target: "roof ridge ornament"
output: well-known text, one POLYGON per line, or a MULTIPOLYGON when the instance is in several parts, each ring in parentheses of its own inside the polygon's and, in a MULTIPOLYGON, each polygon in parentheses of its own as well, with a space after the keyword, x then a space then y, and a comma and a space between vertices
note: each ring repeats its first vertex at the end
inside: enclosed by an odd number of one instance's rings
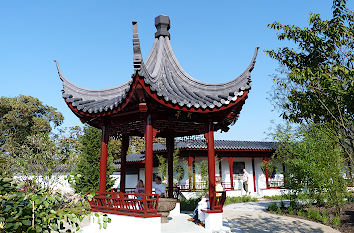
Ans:
POLYGON ((58 73, 59 77, 63 82, 67 82, 67 80, 63 75, 61 71, 57 60, 54 60, 55 64, 56 62, 56 66, 58 73))
POLYGON ((135 71, 139 71, 141 69, 142 57, 140 45, 140 41, 138 35, 137 27, 137 23, 136 21, 132 21, 133 29, 133 50, 134 54, 133 59, 134 69, 135 71))
POLYGON ((160 15, 156 17, 155 18, 155 26, 157 30, 157 32, 155 34, 155 38, 159 38, 161 36, 167 36, 170 40, 170 33, 168 31, 170 28, 170 21, 169 16, 165 15, 160 15))

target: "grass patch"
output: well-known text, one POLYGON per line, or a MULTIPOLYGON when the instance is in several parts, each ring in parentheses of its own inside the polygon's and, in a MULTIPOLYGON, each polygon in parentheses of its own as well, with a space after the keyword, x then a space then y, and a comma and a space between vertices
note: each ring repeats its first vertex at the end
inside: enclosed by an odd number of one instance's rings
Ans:
MULTIPOLYGON (((200 200, 200 198, 191 198, 189 199, 181 199, 180 202, 180 207, 182 211, 193 211, 197 205, 200 200)), ((226 205, 234 203, 249 202, 254 202, 258 201, 258 199, 253 197, 247 196, 242 196, 240 197, 227 197, 224 205, 226 205)))
POLYGON ((263 198, 271 200, 287 200, 289 199, 289 195, 283 194, 282 195, 266 196, 263 197, 263 198))
POLYGON ((250 202, 254 202, 258 201, 258 199, 254 197, 246 196, 242 196, 238 197, 239 196, 235 197, 227 197, 225 201, 225 205, 231 204, 233 203, 250 202))
POLYGON ((340 226, 341 225, 341 221, 339 217, 337 216, 332 219, 332 224, 335 226, 340 226))

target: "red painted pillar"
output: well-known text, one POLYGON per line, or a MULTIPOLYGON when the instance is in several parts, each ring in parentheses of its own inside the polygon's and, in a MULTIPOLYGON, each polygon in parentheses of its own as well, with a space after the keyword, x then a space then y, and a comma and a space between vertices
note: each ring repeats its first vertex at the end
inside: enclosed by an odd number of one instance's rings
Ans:
POLYGON ((219 167, 219 173, 220 179, 222 182, 222 158, 221 158, 218 165, 219 167))
POLYGON ((265 168, 266 183, 267 190, 269 187, 269 180, 268 167, 268 163, 269 159, 268 158, 264 158, 265 168))
MULTIPOLYGON (((192 169, 192 167, 194 159, 193 157, 189 155, 188 158, 189 175, 189 179, 188 177, 189 183, 189 190, 191 190, 192 184, 192 173, 194 177, 193 167, 192 169)), ((193 186, 194 188, 194 185, 193 186)))
POLYGON ((129 145, 129 137, 128 135, 124 135, 122 136, 121 155, 121 168, 120 177, 121 175, 120 182, 120 192, 125 192, 125 188, 126 172, 126 157, 129 145))
POLYGON ((252 158, 252 162, 253 176, 254 190, 255 193, 256 191, 256 183, 255 168, 255 163, 254 158, 252 158))
POLYGON ((233 157, 228 157, 228 161, 229 165, 230 175, 231 189, 234 190, 234 186, 233 175, 233 157))
POLYGON ((99 194, 106 192, 106 180, 107 162, 107 148, 109 136, 108 131, 108 129, 106 125, 102 126, 101 146, 100 165, 99 187, 99 194))
POLYGON ((145 194, 152 194, 152 182, 153 162, 153 129, 151 120, 151 116, 150 113, 147 117, 145 129, 145 194))
MULTIPOLYGON (((210 123, 209 126, 209 132, 205 135, 207 136, 208 148, 208 165, 209 185, 209 200, 213 200, 213 199, 215 196, 215 157, 214 140, 214 136, 213 132, 212 123, 210 123)), ((212 203, 211 202, 210 208, 212 211, 213 207, 212 203)))
POLYGON ((167 155, 168 163, 168 196, 169 198, 173 198, 173 162, 174 144, 174 138, 172 137, 167 137, 166 140, 167 155))

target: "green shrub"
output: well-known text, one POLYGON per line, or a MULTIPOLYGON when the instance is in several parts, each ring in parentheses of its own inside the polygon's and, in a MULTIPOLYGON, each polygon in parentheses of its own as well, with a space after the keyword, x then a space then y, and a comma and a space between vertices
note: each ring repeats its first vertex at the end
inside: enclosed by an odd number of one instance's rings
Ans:
POLYGON ((340 226, 341 224, 340 218, 337 216, 332 219, 332 224, 335 226, 340 226))
POLYGON ((277 214, 281 214, 282 213, 282 209, 279 207, 277 207, 277 211, 276 209, 277 214))
POLYGON ((321 215, 319 211, 310 209, 309 211, 308 209, 307 217, 316 221, 321 221, 322 219, 321 215))
POLYGON ((276 203, 273 203, 268 206, 268 210, 274 212, 276 211, 278 207, 276 203))
POLYGON ((323 211, 322 214, 322 222, 323 224, 327 224, 328 222, 328 213, 325 211, 323 211))
POLYGON ((279 148, 274 155, 280 162, 284 163, 286 167, 285 178, 285 186, 296 194, 296 200, 308 200, 317 204, 336 208, 338 214, 341 208, 344 204, 344 199, 347 193, 346 182, 344 178, 345 165, 344 160, 343 151, 333 139, 335 136, 329 127, 318 125, 308 125, 299 127, 294 133, 288 129, 278 134, 280 138, 279 148))
POLYGON ((288 207, 293 207, 291 208, 295 209, 299 206, 298 205, 295 201, 291 201, 290 204, 291 205, 288 207))
POLYGON ((285 207, 285 203, 282 201, 281 200, 280 206, 283 210, 285 207))
POLYGON ((294 208, 291 206, 289 206, 288 208, 288 212, 291 216, 294 212, 294 208))
POLYGON ((298 216, 305 216, 305 212, 303 210, 299 210, 297 213, 298 216))
POLYGON ((62 197, 58 195, 54 196, 50 196, 47 192, 47 190, 41 189, 34 192, 27 192, 26 194, 18 189, 17 185, 12 182, 12 179, 8 178, 0 178, 0 194, 1 198, 0 203, 0 222, 4 231, 9 233, 30 232, 43 232, 47 233, 52 232, 64 232, 66 227, 64 225, 65 221, 72 229, 80 230, 78 223, 83 220, 84 215, 78 211, 73 211, 66 207, 62 207, 60 204, 62 197), (35 219, 33 219, 32 214, 34 210, 35 219))
POLYGON ((354 191, 353 193, 352 191, 348 193, 346 197, 346 201, 349 203, 350 203, 354 202, 354 191))
POLYGON ((188 199, 182 199, 180 202, 180 207, 182 211, 193 211, 196 207, 198 203, 200 200, 200 198, 192 198, 188 199))

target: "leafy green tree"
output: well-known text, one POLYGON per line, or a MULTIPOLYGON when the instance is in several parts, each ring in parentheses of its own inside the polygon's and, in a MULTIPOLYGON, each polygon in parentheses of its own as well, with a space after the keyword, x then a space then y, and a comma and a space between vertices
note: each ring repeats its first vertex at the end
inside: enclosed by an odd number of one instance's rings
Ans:
POLYGON ((0 97, 0 161, 6 161, 6 163, 0 163, 0 173, 3 175, 12 175, 14 171, 20 171, 23 173, 35 172, 37 174, 44 169, 48 172, 52 170, 53 162, 59 161, 58 156, 56 159, 57 149, 53 140, 50 136, 53 128, 60 126, 63 120, 62 114, 57 112, 55 108, 45 105, 35 97, 19 95, 21 96, 11 98, 5 97, 0 97))
MULTIPOLYGON (((185 172, 184 174, 184 169, 186 166, 186 164, 187 162, 183 160, 181 161, 179 156, 180 152, 178 149, 173 151, 173 168, 174 178, 174 182, 177 182, 183 179, 185 172)), ((163 180, 167 180, 168 176, 167 171, 168 173, 168 168, 167 159, 162 155, 157 155, 158 161, 158 171, 159 175, 163 180)))
POLYGON ((336 207, 339 213, 343 205, 345 196, 347 192, 346 188, 347 184, 345 178, 345 165, 342 149, 330 135, 334 133, 325 127, 315 125, 303 126, 294 130, 288 126, 284 128, 278 128, 275 138, 279 143, 278 148, 275 154, 276 162, 280 161, 285 164, 286 168, 285 173, 285 187, 289 189, 292 193, 291 197, 294 199, 309 199, 314 201, 320 205, 326 205, 330 207, 336 207))
POLYGON ((354 33, 353 12, 346 7, 346 0, 333 0, 333 17, 328 20, 323 20, 320 15, 311 13, 309 19, 309 27, 302 28, 294 25, 285 25, 278 22, 268 25, 269 28, 281 31, 277 36, 279 40, 290 40, 296 47, 284 47, 277 50, 265 50, 270 57, 278 61, 281 66, 280 72, 274 75, 275 87, 273 96, 276 104, 282 112, 283 118, 297 123, 321 123, 331 130, 324 130, 329 133, 333 130, 336 134, 330 134, 342 148, 349 165, 353 163, 354 137, 353 131, 354 127, 354 87, 353 43, 354 33))
POLYGON ((78 162, 78 158, 80 153, 80 145, 79 138, 81 134, 82 136, 82 130, 80 126, 74 126, 72 127, 66 128, 62 130, 57 134, 56 135, 55 139, 60 151, 60 153, 67 164, 75 164, 78 162))
MULTIPOLYGON (((204 185, 200 188, 202 188, 204 193, 206 193, 208 191, 209 183, 209 178, 208 165, 208 161, 204 159, 197 163, 196 164, 196 169, 199 170, 201 177, 202 184, 205 184, 205 187, 204 185)), ((198 188, 197 186, 196 188, 198 188)))
MULTIPOLYGON (((77 167, 72 171, 73 179, 69 178, 69 181, 77 193, 84 194, 89 191, 94 191, 98 189, 99 183, 100 162, 101 140, 101 130, 86 125, 83 129, 83 134, 78 137, 80 145, 80 154, 78 160, 77 167)), ((106 179, 107 183, 107 190, 111 188, 114 183, 114 179, 109 177, 114 173, 113 162, 113 156, 114 152, 110 146, 108 146, 107 171, 107 175, 106 179)))

